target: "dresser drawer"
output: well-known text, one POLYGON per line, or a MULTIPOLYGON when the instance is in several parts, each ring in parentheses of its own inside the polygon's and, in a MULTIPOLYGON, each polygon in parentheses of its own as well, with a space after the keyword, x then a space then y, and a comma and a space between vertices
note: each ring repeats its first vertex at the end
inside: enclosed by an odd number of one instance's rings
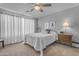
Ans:
POLYGON ((58 41, 65 44, 70 45, 72 45, 72 35, 71 35, 59 34, 58 37, 58 41))

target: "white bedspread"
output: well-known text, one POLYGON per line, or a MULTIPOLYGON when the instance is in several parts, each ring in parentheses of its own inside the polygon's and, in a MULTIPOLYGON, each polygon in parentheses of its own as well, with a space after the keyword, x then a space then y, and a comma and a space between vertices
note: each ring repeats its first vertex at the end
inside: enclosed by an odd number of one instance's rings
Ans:
POLYGON ((25 43, 26 43, 32 46, 32 48, 33 46, 35 50, 38 51, 42 52, 43 49, 47 47, 45 46, 47 46, 52 43, 56 41, 56 34, 55 33, 49 34, 37 33, 31 33, 29 34, 28 34, 24 37, 27 37, 25 39, 25 43))

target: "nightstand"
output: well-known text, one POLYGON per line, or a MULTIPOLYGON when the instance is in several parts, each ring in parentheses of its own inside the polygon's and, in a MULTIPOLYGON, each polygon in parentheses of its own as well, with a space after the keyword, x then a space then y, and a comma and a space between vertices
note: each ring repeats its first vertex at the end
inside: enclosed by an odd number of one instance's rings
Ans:
POLYGON ((72 46, 72 35, 67 33, 61 33, 59 34, 58 35, 58 42, 68 45, 72 46))

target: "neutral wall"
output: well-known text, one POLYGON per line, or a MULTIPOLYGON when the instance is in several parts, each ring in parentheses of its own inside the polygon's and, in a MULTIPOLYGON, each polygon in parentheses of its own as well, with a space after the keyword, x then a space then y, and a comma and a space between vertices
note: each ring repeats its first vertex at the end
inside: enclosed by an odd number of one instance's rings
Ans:
POLYGON ((1 37, 1 13, 0 15, 0 39, 1 37))
POLYGON ((45 17, 40 18, 38 22, 38 26, 40 28, 39 31, 41 31, 42 29, 44 29, 44 23, 46 23, 46 22, 56 22, 56 25, 55 24, 57 32, 64 31, 64 29, 63 28, 65 28, 63 27, 63 24, 65 21, 68 21, 70 25, 70 27, 66 31, 70 32, 71 33, 73 34, 73 41, 75 41, 75 42, 79 42, 79 7, 74 7, 74 8, 71 8, 63 11, 52 14, 53 14, 45 17), (41 30, 40 29, 41 29, 41 30))
POLYGON ((35 27, 35 33, 39 32, 38 31, 38 19, 34 19, 35 27))

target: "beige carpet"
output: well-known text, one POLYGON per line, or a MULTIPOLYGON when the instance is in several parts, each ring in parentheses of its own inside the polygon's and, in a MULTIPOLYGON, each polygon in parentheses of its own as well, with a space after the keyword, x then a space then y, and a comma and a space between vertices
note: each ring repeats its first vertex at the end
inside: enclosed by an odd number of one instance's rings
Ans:
POLYGON ((44 51, 44 55, 49 56, 79 56, 79 48, 76 48, 64 45, 60 44, 55 44, 53 45, 52 45, 49 47, 44 51))
MULTIPOLYGON (((33 49, 33 48, 28 45, 25 45, 21 43, 17 43, 19 44, 8 45, 4 47, 6 48, 2 48, 0 45, 0 55, 3 56, 37 56, 40 54, 33 49)), ((56 44, 53 44, 45 49, 44 52, 44 56, 79 56, 79 48, 75 48, 63 45, 55 43, 56 44)))

